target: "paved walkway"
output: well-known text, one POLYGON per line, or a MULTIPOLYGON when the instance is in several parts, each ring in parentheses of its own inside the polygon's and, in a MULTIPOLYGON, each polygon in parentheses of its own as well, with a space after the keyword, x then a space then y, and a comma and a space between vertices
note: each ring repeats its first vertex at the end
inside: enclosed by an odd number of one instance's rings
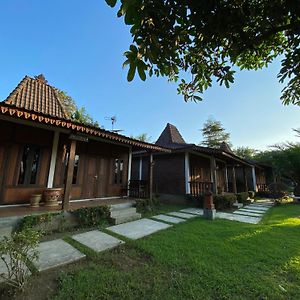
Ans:
POLYGON ((254 224, 258 224, 261 220, 264 214, 273 206, 273 202, 269 201, 265 201, 263 202, 259 202, 253 203, 237 210, 232 213, 219 212, 215 213, 217 218, 225 219, 247 223, 254 224))
MULTIPOLYGON (((154 216, 150 219, 146 218, 118 225, 108 227, 107 230, 118 235, 118 236, 135 240, 151 234, 171 227, 175 224, 185 222, 189 219, 203 216, 203 209, 193 208, 187 208, 179 211, 170 212, 154 216)), ((43 271, 83 259, 85 255, 68 243, 60 239, 49 241, 40 243, 38 249, 40 253, 38 260, 33 262, 35 266, 39 271, 43 271)), ((81 244, 97 252, 105 251, 125 243, 121 238, 117 238, 106 233, 97 230, 93 230, 84 233, 73 235, 71 238, 81 244)), ((249 223, 256 224, 260 221, 264 214, 274 204, 270 202, 259 203, 251 204, 237 210, 232 213, 219 212, 215 213, 217 218, 249 223)), ((0 261, 0 273, 5 273, 6 271, 4 263, 0 261)))

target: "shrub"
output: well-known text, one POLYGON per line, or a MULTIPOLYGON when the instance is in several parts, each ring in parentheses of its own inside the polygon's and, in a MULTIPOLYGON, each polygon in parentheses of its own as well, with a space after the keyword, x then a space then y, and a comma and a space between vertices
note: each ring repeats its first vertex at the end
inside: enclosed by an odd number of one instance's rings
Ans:
POLYGON ((256 197, 265 198, 270 198, 270 194, 269 191, 259 191, 257 192, 256 193, 256 197))
POLYGON ((248 202, 247 200, 249 196, 248 192, 240 192, 242 193, 237 193, 236 195, 238 203, 239 202, 245 204, 248 202))
POLYGON ((159 198, 155 197, 151 200, 152 199, 140 199, 136 200, 136 202, 135 206, 138 212, 142 213, 145 212, 152 211, 161 204, 160 203, 159 198))
POLYGON ((222 195, 215 195, 213 196, 215 207, 215 208, 219 210, 231 208, 233 205, 233 204, 237 199, 236 195, 234 194, 226 194, 222 195))
POLYGON ((191 195, 186 195, 186 203, 189 205, 191 205, 203 208, 204 200, 204 195, 195 196, 191 195))
POLYGON ((250 199, 254 199, 255 197, 255 192, 253 191, 248 191, 248 195, 250 199))
POLYGON ((27 228, 22 231, 13 233, 10 238, 4 236, 4 240, 0 242, 0 252, 1 258, 5 265, 7 270, 7 274, 4 273, 0 275, 4 280, 8 284, 16 288, 21 289, 23 288, 30 273, 29 269, 26 266, 26 262, 36 260, 38 257, 38 253, 37 248, 40 237, 40 233, 31 229, 27 228))
POLYGON ((283 197, 287 195, 288 188, 285 184, 281 183, 273 183, 268 186, 268 187, 270 194, 271 198, 273 198, 278 199, 283 197))
POLYGON ((72 214, 74 214, 78 222, 80 227, 94 227, 99 226, 108 222, 109 221, 110 213, 110 208, 107 206, 99 206, 97 207, 88 207, 82 208, 72 211, 72 214))
POLYGON ((63 213, 45 213, 43 214, 39 214, 26 216, 22 218, 17 227, 17 231, 22 231, 28 229, 34 229, 45 232, 48 231, 48 227, 50 227, 50 224, 54 217, 58 216, 59 215, 63 213))

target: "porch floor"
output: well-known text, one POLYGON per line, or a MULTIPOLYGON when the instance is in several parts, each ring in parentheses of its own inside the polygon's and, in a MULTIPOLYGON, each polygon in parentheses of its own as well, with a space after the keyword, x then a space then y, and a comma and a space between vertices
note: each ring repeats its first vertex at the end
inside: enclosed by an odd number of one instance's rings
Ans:
MULTIPOLYGON (((4 207, 6 205, 0 206, 0 218, 6 217, 17 216, 23 216, 32 214, 36 214, 49 212, 53 212, 62 210, 62 205, 60 204, 55 207, 44 207, 43 205, 37 208, 34 208, 29 205, 16 206, 12 206, 4 207)), ((70 202, 70 206, 69 210, 74 210, 85 207, 94 207, 104 205, 112 205, 128 203, 133 203, 136 201, 132 198, 117 198, 113 199, 95 199, 81 200, 73 202, 70 202)))

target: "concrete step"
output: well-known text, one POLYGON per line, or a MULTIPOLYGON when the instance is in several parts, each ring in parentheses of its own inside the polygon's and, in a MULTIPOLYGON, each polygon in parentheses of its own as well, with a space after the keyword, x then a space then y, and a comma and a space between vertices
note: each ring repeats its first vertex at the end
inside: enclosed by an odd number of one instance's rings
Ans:
POLYGON ((136 213, 136 208, 132 207, 130 208, 128 208, 116 210, 111 211, 110 214, 111 217, 115 217, 128 215, 136 213))
POLYGON ((1 227, 0 230, 0 241, 4 239, 5 236, 9 238, 11 235, 13 228, 14 227, 9 226, 11 227, 1 227))
POLYGON ((129 202, 118 204, 111 205, 110 211, 119 210, 130 208, 134 206, 134 203, 135 202, 131 201, 129 202))
POLYGON ((0 228, 5 227, 13 227, 17 225, 17 223, 25 216, 13 216, 9 217, 0 217, 0 228))
POLYGON ((128 222, 137 220, 141 218, 141 214, 139 213, 130 213, 132 214, 124 215, 120 215, 116 217, 111 218, 113 224, 116 225, 128 222))

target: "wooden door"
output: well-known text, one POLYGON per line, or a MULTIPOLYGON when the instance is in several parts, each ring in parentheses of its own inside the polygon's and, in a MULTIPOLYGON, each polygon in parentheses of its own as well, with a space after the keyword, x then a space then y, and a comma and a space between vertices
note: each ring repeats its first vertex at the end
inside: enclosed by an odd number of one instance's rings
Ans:
POLYGON ((101 157, 93 155, 93 156, 89 155, 87 161, 86 172, 84 182, 84 192, 83 194, 84 198, 97 198, 102 197, 104 196, 105 188, 105 181, 103 177, 103 160, 101 157))

